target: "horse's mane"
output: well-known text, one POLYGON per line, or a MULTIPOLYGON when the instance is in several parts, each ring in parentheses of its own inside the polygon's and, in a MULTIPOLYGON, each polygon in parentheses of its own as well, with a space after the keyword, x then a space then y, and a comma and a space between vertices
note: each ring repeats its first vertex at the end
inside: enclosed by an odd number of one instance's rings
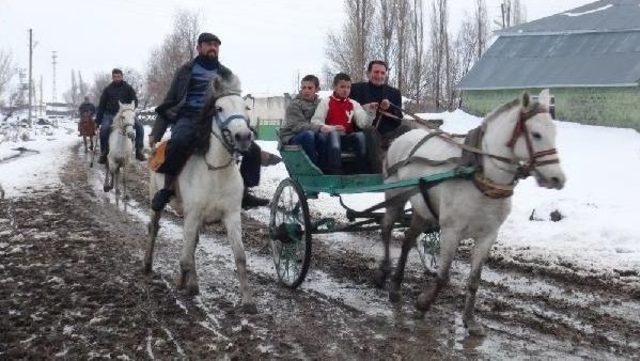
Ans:
POLYGON ((520 100, 521 99, 517 98, 501 106, 488 114, 485 118, 483 122, 483 125, 489 122, 498 117, 504 113, 510 111, 513 107, 521 105, 520 104, 520 100))
POLYGON ((208 150, 210 145, 209 140, 213 119, 217 113, 215 105, 217 99, 226 95, 236 94, 241 95, 241 86, 239 78, 232 74, 227 80, 217 75, 215 76, 210 85, 210 95, 201 111, 196 119, 196 134, 195 151, 200 154, 205 154, 208 150))

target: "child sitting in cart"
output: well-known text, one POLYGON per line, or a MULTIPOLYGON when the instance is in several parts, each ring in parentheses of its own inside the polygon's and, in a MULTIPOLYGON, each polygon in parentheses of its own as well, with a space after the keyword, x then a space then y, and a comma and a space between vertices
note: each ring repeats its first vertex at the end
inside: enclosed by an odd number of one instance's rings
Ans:
POLYGON ((328 98, 320 101, 311 120, 312 124, 329 126, 329 130, 317 133, 317 143, 319 154, 324 158, 322 162, 326 172, 332 174, 343 174, 341 154, 343 149, 354 152, 356 156, 356 168, 358 173, 369 173, 365 141, 365 137, 361 129, 371 125, 375 116, 377 104, 367 104, 365 109, 357 102, 349 98, 351 87, 351 78, 346 73, 338 73, 333 80, 333 94, 328 98))
POLYGON ((332 130, 332 127, 322 124, 315 124, 311 123, 311 119, 320 101, 317 94, 319 87, 319 79, 314 75, 307 75, 302 78, 300 92, 290 103, 285 112, 284 123, 280 130, 281 145, 300 145, 312 162, 319 167, 321 167, 316 143, 318 133, 326 133, 332 130))

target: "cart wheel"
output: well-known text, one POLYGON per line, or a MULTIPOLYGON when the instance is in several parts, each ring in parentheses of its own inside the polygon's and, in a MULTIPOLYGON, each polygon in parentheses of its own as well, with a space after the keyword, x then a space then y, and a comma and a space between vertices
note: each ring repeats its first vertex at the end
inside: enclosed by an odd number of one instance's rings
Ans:
POLYGON ((439 253, 440 247, 440 232, 437 228, 436 230, 423 234, 416 242, 416 249, 418 252, 420 260, 426 272, 431 273, 435 272, 437 269, 437 257, 439 253))
POLYGON ((290 177, 281 182, 276 190, 271 203, 271 217, 269 226, 270 242, 277 275, 281 282, 291 288, 297 288, 303 281, 310 265, 311 251, 311 224, 306 196, 300 185, 290 177))

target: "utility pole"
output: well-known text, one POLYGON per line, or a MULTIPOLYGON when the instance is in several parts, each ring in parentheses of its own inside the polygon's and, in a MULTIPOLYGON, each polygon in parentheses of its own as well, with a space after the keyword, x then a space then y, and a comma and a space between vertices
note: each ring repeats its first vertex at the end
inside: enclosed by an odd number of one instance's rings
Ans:
POLYGON ((42 75, 40 76, 39 89, 40 98, 39 103, 39 117, 45 118, 44 117, 43 98, 43 77, 42 75))
POLYGON ((57 51, 52 51, 52 65, 53 69, 52 80, 52 102, 56 102, 56 73, 57 55, 57 51))
POLYGON ((32 125, 32 107, 33 93, 32 70, 32 66, 33 44, 32 33, 33 33, 32 29, 29 29, 29 74, 28 83, 29 89, 28 98, 29 96, 28 103, 28 123, 31 128, 32 125))

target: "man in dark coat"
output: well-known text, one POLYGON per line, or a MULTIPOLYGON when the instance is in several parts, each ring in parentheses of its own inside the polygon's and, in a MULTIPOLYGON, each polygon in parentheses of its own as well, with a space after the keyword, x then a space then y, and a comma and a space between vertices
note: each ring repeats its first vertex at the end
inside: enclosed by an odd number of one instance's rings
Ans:
MULTIPOLYGON (((169 90, 163 102, 156 109, 157 117, 149 138, 149 143, 151 147, 162 138, 169 124, 172 124, 171 137, 167 146, 165 162, 157 171, 165 174, 165 187, 157 192, 152 201, 152 209, 159 211, 163 209, 173 195, 173 184, 183 166, 195 149, 196 140, 203 134, 198 134, 196 119, 205 104, 210 83, 215 75, 219 76, 224 80, 230 80, 232 73, 228 68, 219 63, 218 56, 221 40, 216 36, 209 33, 203 33, 198 37, 197 46, 198 56, 180 67, 175 74, 169 90)), ((262 164, 269 165, 277 163, 280 158, 262 151, 255 141, 244 155, 240 169, 245 185, 245 193, 243 197, 243 208, 268 205, 268 200, 255 197, 247 192, 248 188, 258 185, 260 177, 260 168, 262 164), (268 159, 262 159, 266 154, 268 159)))
MULTIPOLYGON (((123 80, 123 72, 115 67, 112 71, 112 81, 103 91, 99 103, 96 117, 96 121, 100 126, 100 137, 101 155, 98 162, 102 164, 106 163, 106 157, 108 153, 108 142, 111 124, 119 109, 119 102, 124 103, 129 103, 134 102, 137 108, 138 102, 135 90, 127 82, 123 80)), ((143 128, 140 122, 136 119, 134 126, 136 134, 135 141, 136 159, 143 161, 146 159, 142 153, 143 146, 144 132, 143 128)))
MULTIPOLYGON (((387 84, 387 76, 388 66, 384 61, 378 60, 373 60, 368 64, 367 73, 368 81, 353 84, 351 88, 351 98, 363 105, 374 103, 378 104, 379 109, 392 114, 399 118, 403 117, 402 110, 402 97, 399 90, 387 84)), ((401 124, 402 121, 380 114, 374 119, 372 129, 365 129, 365 133, 367 137, 367 151, 369 155, 372 169, 376 171, 380 171, 382 158, 391 141, 411 129, 409 126, 401 124)))
POLYGON ((92 117, 95 115, 96 111, 96 107, 90 101, 89 97, 85 95, 84 100, 84 102, 79 106, 78 111, 80 116, 82 117, 82 115, 86 112, 88 112, 91 116, 92 117))

